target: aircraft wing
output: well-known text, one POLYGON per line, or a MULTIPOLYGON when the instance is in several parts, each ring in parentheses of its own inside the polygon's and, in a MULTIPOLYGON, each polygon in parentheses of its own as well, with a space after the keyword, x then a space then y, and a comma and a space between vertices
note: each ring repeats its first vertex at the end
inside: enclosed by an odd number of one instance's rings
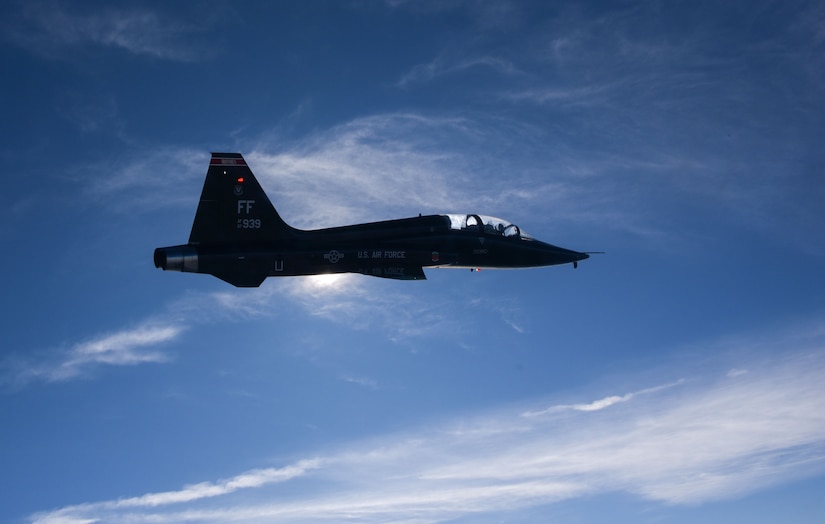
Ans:
POLYGON ((236 287, 259 287, 268 275, 265 271, 248 271, 228 269, 223 269, 212 272, 214 276, 236 287))

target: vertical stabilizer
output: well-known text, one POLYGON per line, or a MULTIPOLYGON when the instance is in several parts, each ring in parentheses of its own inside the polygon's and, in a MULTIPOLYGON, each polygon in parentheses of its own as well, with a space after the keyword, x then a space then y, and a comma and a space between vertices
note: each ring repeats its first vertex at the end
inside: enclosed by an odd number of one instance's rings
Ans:
POLYGON ((189 244, 212 244, 227 243, 238 244, 276 241, 291 236, 295 231, 282 220, 240 153, 212 153, 209 167, 189 239, 189 244))

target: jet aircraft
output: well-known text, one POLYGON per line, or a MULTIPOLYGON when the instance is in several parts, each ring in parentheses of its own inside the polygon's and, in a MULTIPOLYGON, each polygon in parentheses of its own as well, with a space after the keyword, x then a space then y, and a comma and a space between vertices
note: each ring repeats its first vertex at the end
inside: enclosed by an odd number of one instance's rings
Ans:
POLYGON ((314 230, 300 230, 287 225, 277 212, 240 153, 213 153, 210 162, 188 243, 154 250, 154 265, 162 270, 210 274, 237 287, 258 287, 267 277, 346 273, 350 272, 379 277, 406 280, 426 279, 423 268, 468 268, 472 270, 538 267, 571 263, 576 267, 578 261, 589 258, 587 253, 573 251, 538 241, 513 224, 497 218, 475 214, 451 214, 431 215, 314 230))

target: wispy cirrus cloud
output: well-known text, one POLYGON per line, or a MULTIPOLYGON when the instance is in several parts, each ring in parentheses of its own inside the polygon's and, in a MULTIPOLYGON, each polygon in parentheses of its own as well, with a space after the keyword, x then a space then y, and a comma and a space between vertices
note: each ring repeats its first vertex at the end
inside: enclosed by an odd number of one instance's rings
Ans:
POLYGON ((200 60, 203 54, 203 50, 198 50, 187 37, 202 32, 204 28, 174 20, 173 16, 142 8, 122 8, 112 7, 95 10, 69 7, 58 1, 37 1, 24 3, 22 8, 7 18, 5 36, 20 46, 35 53, 50 57, 63 56, 74 49, 85 46, 100 46, 117 48, 136 55, 143 55, 165 60, 188 62, 200 60))
POLYGON ((683 379, 674 382, 658 386, 647 388, 622 395, 613 395, 590 402, 584 403, 555 405, 545 409, 537 411, 527 411, 521 415, 525 417, 532 417, 545 415, 569 410, 580 411, 598 411, 612 406, 621 403, 627 402, 640 395, 644 395, 654 393, 664 389, 676 386, 684 383, 683 379))
POLYGON ((765 359, 760 351, 737 353, 748 373, 727 374, 729 362, 703 363, 684 380, 636 390, 634 394, 606 396, 525 417, 524 412, 540 412, 519 406, 490 411, 349 445, 262 475, 268 469, 245 472, 235 478, 251 480, 208 482, 165 494, 152 494, 114 501, 75 505, 30 516, 31 523, 135 519, 174 522, 253 522, 269 519, 308 522, 351 520, 362 522, 405 521, 427 523, 503 511, 517 521, 519 510, 618 491, 669 505, 694 504, 746 495, 765 487, 825 472, 825 386, 820 379, 825 369, 825 350, 820 329, 810 329, 801 338, 798 333, 774 339, 771 344, 782 357, 765 359), (280 488, 300 479, 301 490, 280 488))
POLYGON ((110 196, 114 194, 129 194, 128 198, 120 201, 119 206, 125 202, 134 205, 147 205, 150 197, 155 199, 157 205, 168 204, 189 196, 179 194, 182 183, 190 182, 193 188, 197 188, 202 181, 208 166, 208 152, 184 147, 159 147, 151 150, 138 151, 127 160, 116 162, 104 161, 83 168, 84 176, 81 180, 90 182, 83 188, 87 193, 97 196, 110 196), (107 176, 88 176, 88 172, 104 174, 107 176), (176 191, 169 190, 174 186, 176 191))
MULTIPOLYGON (((545 217, 544 211, 551 206, 553 222, 581 217, 596 205, 593 189, 584 191, 585 171, 556 166, 549 167, 543 132, 519 121, 481 116, 439 117, 416 113, 388 113, 359 118, 282 145, 279 149, 271 148, 269 138, 245 157, 286 221, 300 228, 324 227, 427 213, 473 212, 506 217, 516 221, 530 215, 535 221, 545 217)), ((558 148, 548 154, 553 157, 558 148)))
POLYGON ((33 516, 32 521, 44 524, 90 522, 83 517, 78 518, 77 513, 116 512, 137 509, 153 508, 198 501, 231 494, 237 491, 260 488, 270 484, 284 482, 305 475, 310 471, 319 467, 321 462, 315 458, 281 468, 267 468, 248 471, 231 478, 215 482, 205 482, 184 487, 180 490, 152 493, 136 497, 126 498, 108 502, 85 504, 67 507, 60 510, 33 516))
POLYGON ((437 118, 414 114, 384 114, 357 119, 302 139, 279 151, 274 151, 263 145, 245 155, 256 176, 272 189, 276 207, 286 210, 281 214, 297 226, 307 228, 340 225, 357 221, 381 218, 395 209, 395 213, 450 208, 465 201, 455 187, 466 177, 466 159, 447 148, 437 147, 439 139, 451 136, 455 139, 465 138, 475 124, 462 118, 437 118))
MULTIPOLYGON (((37 382, 54 383, 85 378, 110 366, 131 366, 172 362, 172 354, 163 348, 179 340, 189 328, 214 322, 235 323, 277 316, 284 311, 283 303, 287 302, 309 315, 356 330, 375 329, 390 341, 407 342, 413 338, 435 336, 452 337, 462 332, 460 316, 451 314, 456 308, 434 310, 426 297, 421 297, 412 292, 395 291, 390 294, 376 291, 382 284, 375 279, 361 275, 339 274, 270 280, 257 289, 228 289, 211 292, 190 292, 170 301, 161 312, 150 315, 137 326, 110 331, 90 337, 67 348, 59 347, 9 355, 0 361, 0 385, 18 389, 37 382)), ((363 380, 344 378, 360 385, 371 385, 363 380)))
MULTIPOLYGON (((359 221, 394 218, 404 213, 449 212, 469 206, 473 199, 481 198, 488 202, 496 198, 495 188, 476 187, 468 182, 484 163, 471 155, 442 145, 446 142, 459 142, 474 149, 483 149, 486 131, 471 119, 434 117, 411 113, 393 113, 363 117, 296 139, 273 139, 268 135, 239 149, 279 211, 290 224, 304 228, 338 226, 359 221)), ((136 151, 125 160, 104 159, 100 163, 84 167, 79 179, 88 195, 96 198, 118 196, 117 207, 149 209, 186 202, 194 206, 208 165, 208 152, 187 147, 163 147, 136 151), (89 171, 106 176, 88 177, 89 171), (184 182, 190 190, 181 189, 184 182)), ((532 193, 523 192, 519 198, 529 198, 532 193)))
POLYGON ((449 75, 475 68, 488 68, 497 73, 507 75, 523 74, 512 62, 495 56, 483 56, 455 59, 450 59, 443 55, 439 55, 429 63, 419 64, 403 75, 397 83, 398 86, 404 88, 412 85, 429 82, 441 76, 449 75))
POLYGON ((76 344, 67 349, 51 352, 44 359, 34 362, 30 360, 18 358, 4 361, 4 367, 10 368, 6 382, 14 386, 24 386, 33 381, 60 382, 79 378, 98 366, 130 366, 148 363, 159 363, 168 361, 169 357, 155 347, 174 341, 186 329, 183 325, 150 322, 138 327, 105 334, 76 344))
POLYGON ((104 333, 74 344, 68 348, 53 348, 8 356, 0 362, 0 367, 4 372, 0 379, 0 384, 15 388, 27 386, 34 382, 62 382, 86 377, 106 366, 134 366, 152 363, 169 363, 172 359, 169 353, 160 349, 179 339, 190 327, 218 320, 228 322, 258 318, 273 311, 274 294, 281 291, 276 285, 242 293, 236 290, 207 293, 190 293, 172 301, 164 308, 166 313, 150 315, 136 327, 129 327, 104 333))
MULTIPOLYGON (((823 160, 816 138, 822 133, 821 105, 822 67, 817 67, 821 44, 822 8, 810 4, 790 10, 766 5, 757 17, 770 17, 772 29, 757 38, 747 29, 720 25, 720 11, 706 7, 685 13, 692 23, 681 23, 648 6, 615 6, 593 13, 588 7, 568 6, 533 19, 535 6, 514 7, 520 16, 508 18, 516 27, 506 40, 484 27, 464 28, 467 46, 459 49, 448 42, 432 61, 414 66, 396 84, 408 88, 438 80, 446 81, 456 73, 482 67, 492 73, 462 93, 462 107, 469 111, 475 99, 523 122, 534 121, 541 130, 531 137, 546 148, 542 161, 557 183, 555 188, 534 188, 555 209, 554 193, 579 204, 580 216, 656 243, 677 242, 686 229, 656 221, 663 213, 656 205, 662 202, 668 210, 693 206, 690 216, 715 215, 737 227, 755 228, 805 251, 821 255, 823 243, 820 206, 825 190, 819 173, 823 160), (587 174, 589 178, 564 176, 573 172, 587 174)), ((528 157, 536 149, 523 145, 510 151, 512 156, 528 157)), ((539 176, 543 174, 525 161, 516 168, 539 176)), ((730 13, 742 12, 743 6, 730 6, 730 13)), ((670 217, 686 221, 670 211, 670 217)))
POLYGON ((281 284, 281 290, 291 301, 301 306, 307 313, 356 330, 376 330, 394 342, 403 342, 415 338, 439 335, 449 339, 462 331, 461 322, 458 315, 450 314, 459 308, 450 306, 451 297, 441 297, 443 308, 433 308, 430 300, 425 296, 419 296, 413 288, 408 292, 395 289, 388 293, 386 287, 394 284, 371 277, 349 274, 339 275, 321 275, 290 280, 281 284))
MULTIPOLYGON (((475 117, 439 117, 416 113, 391 113, 366 116, 289 141, 267 135, 241 151, 281 215, 292 226, 308 229, 432 213, 478 213, 505 217, 533 233, 542 227, 561 227, 567 222, 608 224, 636 235, 655 237, 662 234, 633 204, 647 195, 629 199, 627 189, 618 190, 622 178, 607 176, 618 167, 624 171, 678 170, 679 165, 598 154, 583 157, 562 141, 553 143, 545 131, 514 119, 475 117), (616 201, 616 193, 626 198, 616 201)), ((118 204, 116 209, 145 210, 187 203, 193 207, 207 163, 207 154, 187 148, 165 148, 137 153, 127 162, 106 162, 90 168, 107 176, 95 178, 86 191, 90 196, 118 204), (188 187, 189 199, 181 189, 183 182, 188 187)))
POLYGON ((358 376, 345 375, 340 377, 340 379, 346 382, 374 390, 380 389, 377 380, 366 377, 358 376))

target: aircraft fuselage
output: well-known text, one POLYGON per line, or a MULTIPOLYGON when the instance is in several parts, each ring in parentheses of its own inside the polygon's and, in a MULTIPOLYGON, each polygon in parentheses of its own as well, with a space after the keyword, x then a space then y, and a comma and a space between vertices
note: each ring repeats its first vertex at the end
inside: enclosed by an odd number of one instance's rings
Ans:
POLYGON ((280 218, 240 155, 215 153, 210 167, 189 244, 155 249, 154 260, 156 267, 168 270, 211 274, 239 287, 254 287, 270 276, 292 276, 343 273, 358 273, 378 277, 409 280, 426 279, 422 268, 523 268, 572 263, 588 258, 588 254, 569 250, 538 241, 524 234, 515 226, 495 218, 478 215, 432 215, 316 230, 299 230, 286 225, 280 218), (230 159, 234 162, 225 166, 222 159, 230 159))

